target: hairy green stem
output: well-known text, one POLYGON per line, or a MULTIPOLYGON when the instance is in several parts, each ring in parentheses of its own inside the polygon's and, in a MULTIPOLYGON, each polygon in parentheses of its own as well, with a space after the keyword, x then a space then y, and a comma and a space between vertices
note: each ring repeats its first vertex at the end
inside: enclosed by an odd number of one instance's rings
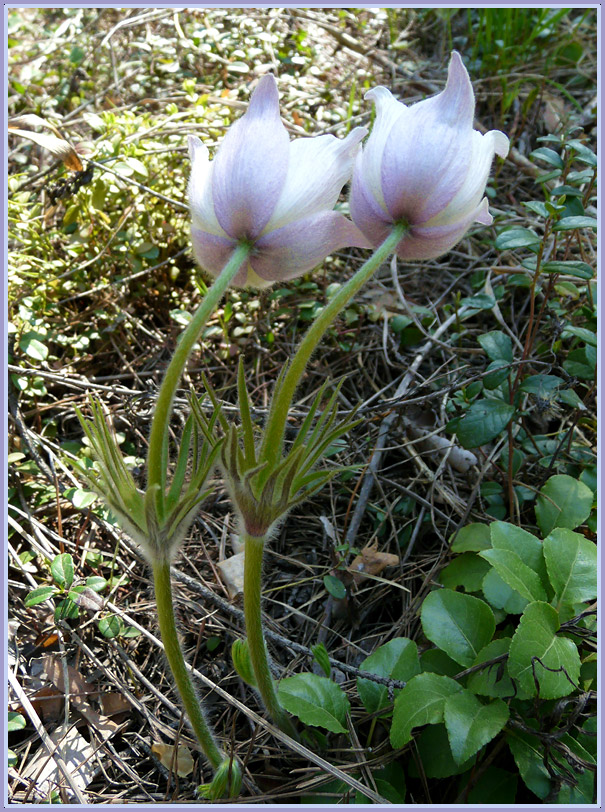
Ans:
POLYGON ((261 614, 262 560, 265 538, 252 536, 243 531, 242 536, 245 543, 244 566, 244 611, 248 649, 258 689, 267 710, 273 720, 281 730, 294 739, 299 739, 295 728, 290 718, 280 704, 270 669, 269 660, 263 633, 261 614))
POLYGON ((156 404, 151 429, 147 459, 147 491, 153 495, 156 511, 156 515, 161 522, 164 517, 165 483, 166 481, 168 428, 175 394, 183 371, 193 349, 208 319, 218 304, 235 275, 250 252, 250 245, 240 244, 235 249, 229 260, 206 294, 202 302, 182 335, 163 379, 156 404))
POLYGON ((269 417, 265 429, 259 457, 260 461, 269 460, 268 470, 279 460, 287 417, 296 389, 312 354, 327 329, 334 319, 369 279, 386 258, 392 253, 408 229, 407 224, 399 223, 393 227, 392 232, 355 274, 336 294, 316 318, 306 333, 288 367, 283 379, 273 395, 269 417))
POLYGON ((153 574, 160 632, 166 656, 172 672, 178 692, 194 732, 211 766, 215 771, 227 758, 221 751, 205 719, 180 646, 174 615, 170 574, 170 564, 168 560, 155 560, 153 564, 153 574))

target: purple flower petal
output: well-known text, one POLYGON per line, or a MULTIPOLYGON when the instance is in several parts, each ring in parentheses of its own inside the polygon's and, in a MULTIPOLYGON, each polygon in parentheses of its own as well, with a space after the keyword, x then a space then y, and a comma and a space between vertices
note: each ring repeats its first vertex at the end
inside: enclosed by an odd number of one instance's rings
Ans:
POLYGON ((381 174, 381 181, 385 202, 394 221, 405 217, 411 223, 424 222, 446 207, 461 187, 468 173, 472 154, 471 141, 474 106, 474 97, 469 77, 458 54, 454 52, 450 61, 448 79, 445 89, 441 94, 404 109, 392 126, 384 147, 381 174))
POLYGON ((407 108, 402 102, 397 101, 386 87, 380 86, 367 91, 364 98, 372 100, 375 104, 376 114, 370 137, 363 148, 363 155, 362 172, 368 194, 374 198, 388 217, 388 213, 382 188, 382 167, 384 148, 395 123, 400 116, 404 115, 407 108))
POLYGON ((299 276, 313 269, 331 253, 347 246, 370 248, 368 241, 355 225, 341 214, 333 211, 325 211, 307 217, 264 235, 256 242, 255 253, 251 256, 250 264, 257 275, 268 282, 283 281, 299 276))
POLYGON ((260 81, 252 95, 247 112, 230 127, 213 162, 212 187, 215 213, 218 221, 227 234, 236 239, 255 239, 260 234, 270 218, 281 193, 287 173, 289 148, 288 134, 280 119, 278 91, 275 79, 271 74, 266 74, 260 81))
POLYGON ((396 252, 399 258, 406 261, 433 259, 451 250, 463 237, 474 221, 478 221, 485 225, 491 224, 492 218, 488 210, 488 201, 485 197, 476 209, 462 219, 452 224, 437 226, 412 226, 410 230, 397 246, 396 252))
MULTIPOLYGON (((205 271, 213 276, 217 277, 228 261, 237 245, 236 241, 230 238, 211 234, 192 226, 191 233, 193 250, 196 260, 205 271)), ((247 262, 243 262, 232 283, 236 286, 242 286, 246 283, 247 273, 247 262)))
POLYGON ((357 158, 351 186, 350 205, 351 216, 354 222, 375 247, 382 243, 392 228, 392 223, 389 217, 376 200, 367 182, 367 177, 363 170, 364 164, 364 155, 359 154, 357 158))
POLYGON ((472 155, 469 170, 463 184, 454 197, 445 208, 422 225, 430 226, 445 225, 457 222, 463 219, 477 208, 483 196, 491 165, 495 154, 505 158, 508 153, 509 145, 509 139, 501 131, 491 131, 483 135, 476 131, 471 132, 472 155))
POLYGON ((215 235, 227 236, 216 218, 212 194, 212 175, 213 165, 209 160, 208 150, 198 137, 189 136, 189 153, 192 165, 188 188, 189 203, 191 212, 193 225, 198 229, 215 235))
POLYGON ((289 223, 320 211, 333 208, 344 185, 351 177, 354 159, 361 141, 367 134, 367 129, 359 127, 354 129, 343 141, 331 135, 297 139, 290 143, 288 170, 281 194, 271 217, 265 228, 264 233, 283 227, 289 223))

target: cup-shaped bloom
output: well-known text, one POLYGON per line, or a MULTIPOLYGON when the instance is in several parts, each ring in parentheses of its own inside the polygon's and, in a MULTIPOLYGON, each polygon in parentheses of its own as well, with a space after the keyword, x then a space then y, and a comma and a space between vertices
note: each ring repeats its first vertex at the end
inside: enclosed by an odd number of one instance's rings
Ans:
POLYGON ((252 95, 247 112, 230 127, 213 160, 209 160, 208 150, 198 138, 190 137, 189 145, 192 168, 188 191, 192 220, 192 241, 195 258, 206 271, 215 276, 221 271, 238 242, 247 241, 252 247, 250 257, 243 263, 234 280, 235 285, 260 287, 299 276, 312 269, 334 251, 347 246, 369 247, 368 242, 352 222, 333 209, 341 190, 351 176, 355 157, 361 141, 368 132, 363 128, 355 128, 343 141, 331 135, 291 140, 280 118, 277 82, 269 73, 261 79, 252 95))
POLYGON ((483 135, 473 129, 475 98, 469 77, 458 52, 452 52, 446 87, 441 93, 409 107, 395 99, 386 87, 373 88, 365 95, 376 105, 376 117, 370 137, 356 160, 351 190, 350 208, 352 219, 375 247, 385 239, 394 223, 404 222, 410 227, 397 247, 397 255, 404 260, 430 259, 447 252, 459 242, 474 221, 487 225, 492 222, 484 192, 494 153, 504 158, 508 154, 509 140, 501 131, 491 131, 483 135))

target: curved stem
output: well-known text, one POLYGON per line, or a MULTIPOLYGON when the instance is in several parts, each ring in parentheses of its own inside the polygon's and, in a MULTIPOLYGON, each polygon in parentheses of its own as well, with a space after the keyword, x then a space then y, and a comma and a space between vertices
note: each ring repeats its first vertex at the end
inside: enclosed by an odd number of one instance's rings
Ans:
POLYGON ((294 739, 298 739, 298 735, 290 718, 280 704, 270 669, 268 656, 262 627, 261 610, 262 566, 263 549, 266 537, 254 537, 243 531, 242 536, 245 542, 244 565, 244 611, 248 649, 258 688, 268 713, 281 730, 294 739))
POLYGON ((278 389, 273 394, 269 416, 264 433, 259 460, 269 460, 271 464, 267 468, 276 463, 280 457, 285 424, 295 391, 313 352, 327 329, 334 319, 369 279, 386 258, 391 254, 405 234, 408 228, 407 224, 399 223, 393 227, 392 232, 355 274, 336 294, 316 318, 306 333, 289 365, 278 389))
POLYGON ((250 245, 240 243, 234 251, 231 257, 209 290, 183 333, 166 372, 160 388, 152 422, 147 459, 147 478, 148 492, 153 494, 156 510, 156 516, 162 521, 164 512, 164 496, 167 461, 167 443, 168 429, 174 397, 183 371, 195 344, 209 317, 215 309, 233 278, 250 252, 250 245))
POLYGON ((154 560, 153 565, 154 583, 160 632, 166 656, 172 672, 178 692, 194 732, 211 766, 215 770, 227 759, 221 751, 206 721, 180 646, 175 621, 172 597, 169 560, 154 560))

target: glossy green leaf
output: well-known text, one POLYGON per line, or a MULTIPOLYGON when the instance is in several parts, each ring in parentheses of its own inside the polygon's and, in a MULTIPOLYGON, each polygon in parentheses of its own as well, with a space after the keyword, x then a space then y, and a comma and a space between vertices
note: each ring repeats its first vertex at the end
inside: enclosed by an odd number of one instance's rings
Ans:
MULTIPOLYGON (((406 638, 400 637, 389 641, 381 646, 364 660, 359 666, 361 670, 367 671, 381 677, 393 679, 405 682, 421 672, 416 643, 406 638)), ((357 678, 357 687, 362 703, 368 712, 373 713, 389 705, 388 687, 364 678, 357 678)))
POLYGON ((113 638, 120 635, 123 625, 121 619, 115 615, 109 615, 99 620, 98 624, 99 630, 105 638, 113 638))
POLYGON ((556 602, 558 606, 594 600, 597 595, 597 546, 580 534, 565 528, 555 528, 544 541, 544 554, 551 583, 555 591, 556 602))
POLYGON ((508 614, 521 614, 527 605, 529 600, 525 599, 515 590, 510 587, 500 576, 495 569, 491 568, 483 580, 482 589, 484 595, 489 604, 495 608, 503 610, 508 614))
POLYGON ((484 398, 473 403, 458 423, 456 430, 456 434, 461 445, 467 449, 478 447, 497 437, 505 429, 515 412, 515 407, 500 400, 484 398))
POLYGON ((477 552, 491 547, 490 532, 490 526, 482 523, 472 523, 460 529, 451 545, 452 552, 460 553, 465 552, 477 552))
POLYGON ((22 729, 26 727, 26 720, 20 713, 12 711, 8 711, 8 715, 7 732, 9 733, 17 731, 22 729))
POLYGON ((47 359, 49 351, 47 345, 40 339, 45 339, 45 336, 34 331, 29 331, 22 334, 19 342, 19 346, 22 351, 31 358, 37 361, 43 361, 47 359))
POLYGON ((560 231, 573 230, 581 228, 588 228, 596 230, 598 226, 598 222, 596 218, 587 216, 569 216, 563 218, 553 226, 553 231, 560 231))
POLYGON ((491 331, 478 336, 477 340, 488 356, 493 361, 505 361, 509 363, 513 361, 512 342, 511 337, 501 331, 491 331))
POLYGON ((491 564, 502 579, 506 583, 528 601, 538 601, 547 599, 546 593, 539 576, 531 568, 527 566, 515 552, 503 549, 494 549, 481 552, 479 555, 491 564))
POLYGON ((62 588, 69 588, 73 582, 74 578, 74 566, 72 556, 68 553, 64 553, 55 557, 51 563, 51 572, 54 579, 62 588))
POLYGON ((490 526, 490 535, 493 549, 508 550, 517 554, 523 563, 539 575, 544 586, 548 583, 546 568, 544 559, 542 542, 536 536, 517 526, 503 521, 495 521, 490 526))
POLYGON ((518 681, 522 689, 532 696, 537 695, 536 680, 539 687, 539 694, 542 699, 556 699, 568 695, 574 691, 579 679, 580 669, 580 658, 577 647, 572 640, 557 635, 560 626, 557 611, 545 602, 535 602, 528 605, 522 616, 510 646, 508 667, 511 678, 518 681))
POLYGON ((544 536, 548 535, 555 527, 565 527, 573 530, 582 524, 590 514, 593 502, 593 495, 591 490, 582 482, 566 474, 559 474, 551 477, 540 490, 535 507, 537 522, 544 536))
POLYGON ((478 750, 498 735, 508 720, 509 714, 508 706, 500 699, 496 699, 488 704, 484 704, 470 691, 465 689, 445 699, 444 708, 444 719, 454 760, 459 764, 476 754, 478 750))
POLYGON ((488 805, 497 806, 512 806, 515 802, 518 779, 517 774, 491 765, 485 772, 479 775, 466 799, 468 805, 475 804, 480 805, 484 808, 488 805))
POLYGON ((419 725, 436 724, 443 720, 443 710, 446 698, 452 694, 461 691, 462 687, 454 680, 448 677, 430 673, 421 673, 410 680, 395 700, 393 719, 390 735, 390 740, 393 747, 398 748, 402 747, 411 740, 411 730, 419 725))
MULTIPOLYGON (((499 660, 488 665, 484 668, 469 675, 467 683, 467 688, 476 694, 497 698, 508 698, 516 696, 516 691, 508 674, 507 664, 506 660, 499 660)), ((506 637, 493 640, 478 654, 473 667, 483 663, 487 663, 502 656, 508 654, 511 638, 506 637)))
MULTIPOLYGON (((572 767, 572 772, 574 784, 563 782, 556 799, 557 803, 569 807, 580 804, 592 805, 594 801, 595 781, 595 772, 588 767, 582 769, 572 767)), ((578 761, 595 765, 595 759, 574 737, 565 733, 560 739, 561 745, 569 750, 572 755, 577 757, 578 761)), ((569 765, 565 764, 566 772, 569 765)), ((556 770, 562 774, 563 771, 556 770)))
MULTIPOLYGON (((431 724, 418 733, 414 735, 414 744, 417 750, 422 772, 428 778, 444 778, 462 773, 472 766, 473 759, 459 765, 455 762, 452 754, 446 729, 443 723, 431 724)), ((407 766, 409 773, 412 777, 420 777, 420 772, 416 759, 409 759, 407 766)))
POLYGON ((492 638, 495 628, 494 614, 486 602, 475 597, 446 589, 430 592, 422 604, 421 619, 423 630, 428 639, 445 651, 449 656, 465 668, 470 666, 479 652, 492 638))
POLYGON ((541 242, 541 238, 534 232, 526 228, 514 226, 506 229, 500 232, 495 241, 495 248, 501 251, 536 245, 541 242))
POLYGON ((55 622, 58 622, 62 620, 75 619, 79 618, 79 608, 73 600, 68 598, 61 601, 56 605, 54 616, 55 622))
POLYGON ((25 606, 29 608, 37 605, 52 597, 57 591, 56 587, 48 585, 50 586, 42 586, 35 589, 28 593, 25 599, 25 606))
POLYGON ((568 261, 553 261, 545 263, 542 267, 542 271, 546 273, 563 274, 574 277, 587 280, 592 279, 595 273, 594 269, 588 264, 584 262, 567 260, 568 261))
POLYGON ((542 800, 551 792, 551 783, 549 774, 544 764, 544 751, 536 737, 517 730, 507 732, 507 741, 521 777, 528 788, 542 800))
POLYGON ((328 652, 323 642, 310 647, 315 660, 322 669, 326 677, 330 677, 331 670, 331 666, 328 652))
POLYGON ((328 678, 309 673, 302 673, 280 680, 278 687, 278 695, 281 704, 288 712, 298 717, 303 723, 314 726, 322 727, 336 733, 347 733, 344 725, 346 714, 351 706, 342 688, 328 678))
POLYGON ((486 573, 490 570, 490 565, 475 553, 467 552, 458 556, 442 570, 439 576, 439 580, 446 588, 453 589, 461 585, 466 592, 477 592, 481 590, 482 583, 486 573))
POLYGON ((329 593, 331 595, 338 600, 340 600, 346 597, 346 588, 341 580, 335 576, 331 575, 327 575, 323 577, 323 582, 326 589, 329 593))

